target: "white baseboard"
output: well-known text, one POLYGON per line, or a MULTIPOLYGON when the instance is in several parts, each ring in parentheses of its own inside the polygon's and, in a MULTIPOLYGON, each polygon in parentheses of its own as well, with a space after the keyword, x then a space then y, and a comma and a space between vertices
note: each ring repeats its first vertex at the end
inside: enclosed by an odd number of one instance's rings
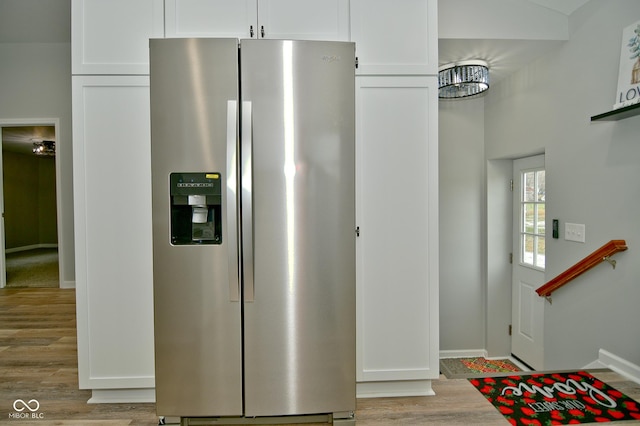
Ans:
POLYGON ((440 352, 440 359, 451 358, 469 358, 482 357, 489 360, 494 360, 498 359, 500 360, 507 359, 513 363, 523 371, 530 371, 530 368, 523 364, 518 360, 511 356, 499 357, 488 357, 488 351, 481 349, 473 349, 471 350, 441 351, 440 352))
POLYGON ((608 366, 604 364, 599 360, 596 360, 582 367, 583 370, 604 369, 609 367, 608 366))
POLYGON ((470 349, 468 350, 464 350, 440 351, 439 354, 440 359, 447 358, 459 358, 482 357, 488 357, 488 352, 484 349, 470 349))
POLYGON ((92 389, 92 397, 87 401, 89 404, 110 403, 155 403, 155 388, 144 388, 142 389, 92 389))
POLYGON ((5 249, 5 253, 14 253, 18 252, 38 249, 43 248, 58 248, 58 244, 54 243, 51 243, 47 244, 37 244, 26 246, 18 247, 7 249, 5 249))
POLYGON ((61 281, 60 284, 59 288, 64 289, 75 289, 76 287, 76 285, 75 280, 73 281, 61 281))
POLYGON ((596 364, 602 366, 599 368, 608 368, 617 373, 639 384, 640 384, 640 366, 634 364, 622 358, 603 349, 599 349, 599 359, 593 363, 589 364, 589 366, 596 364))
POLYGON ((357 398, 369 398, 392 397, 421 396, 430 396, 435 395, 431 385, 431 380, 409 380, 405 381, 364 382, 356 383, 356 394, 357 398))

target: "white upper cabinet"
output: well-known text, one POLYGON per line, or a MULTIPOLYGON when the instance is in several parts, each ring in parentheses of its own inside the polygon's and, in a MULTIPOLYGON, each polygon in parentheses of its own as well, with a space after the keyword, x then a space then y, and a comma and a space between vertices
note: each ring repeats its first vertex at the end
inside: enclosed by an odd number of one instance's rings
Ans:
POLYGON ((359 62, 357 73, 362 75, 407 74, 436 75, 438 66, 437 0, 351 0, 351 40, 356 42, 357 54, 359 62))
POLYGON ((166 37, 228 37, 315 40, 349 40, 349 0, 242 0, 238 1, 222 0, 165 0, 166 23, 165 27, 166 37))
POLYGON ((167 38, 209 37, 236 38, 249 38, 252 26, 255 34, 257 22, 257 0, 165 0, 165 33, 167 38))
POLYGON ((162 0, 72 0, 72 71, 73 75, 92 74, 149 74, 148 58, 148 38, 164 38, 164 13, 162 0))
POLYGON ((258 23, 259 37, 279 39, 324 40, 349 41, 349 0, 258 0, 258 23), (264 35, 262 31, 264 27, 264 35))

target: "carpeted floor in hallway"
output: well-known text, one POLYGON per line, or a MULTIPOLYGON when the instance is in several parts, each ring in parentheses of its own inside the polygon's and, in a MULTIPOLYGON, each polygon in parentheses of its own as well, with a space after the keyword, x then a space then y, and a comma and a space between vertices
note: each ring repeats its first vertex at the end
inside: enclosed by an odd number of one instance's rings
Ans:
POLYGON ((40 248, 38 249, 28 250, 11 253, 6 253, 7 288, 55 288, 59 287, 59 276, 58 253, 57 248, 40 248))

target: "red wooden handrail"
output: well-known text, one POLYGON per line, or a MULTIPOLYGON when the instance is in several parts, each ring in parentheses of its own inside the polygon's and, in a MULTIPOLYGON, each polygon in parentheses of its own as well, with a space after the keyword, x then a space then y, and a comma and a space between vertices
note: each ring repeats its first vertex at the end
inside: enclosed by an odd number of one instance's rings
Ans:
POLYGON ((625 240, 612 240, 607 243, 557 276, 536 290, 539 296, 549 298, 552 292, 563 286, 575 278, 603 261, 611 261, 615 268, 615 261, 610 260, 610 256, 621 251, 627 250, 627 246, 625 240))

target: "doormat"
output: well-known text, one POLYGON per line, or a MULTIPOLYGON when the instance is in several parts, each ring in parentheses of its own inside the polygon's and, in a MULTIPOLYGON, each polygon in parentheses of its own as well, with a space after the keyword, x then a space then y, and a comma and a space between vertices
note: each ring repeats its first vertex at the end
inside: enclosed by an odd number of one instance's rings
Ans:
POLYGON ((486 374, 499 373, 519 372, 521 369, 508 359, 488 359, 481 357, 474 357, 472 358, 445 358, 440 360, 440 371, 448 378, 468 378, 486 374))
POLYGON ((581 371, 570 373, 537 374, 518 376, 468 379, 505 417, 513 425, 560 425, 632 420, 640 420, 640 404, 586 372, 581 371))

